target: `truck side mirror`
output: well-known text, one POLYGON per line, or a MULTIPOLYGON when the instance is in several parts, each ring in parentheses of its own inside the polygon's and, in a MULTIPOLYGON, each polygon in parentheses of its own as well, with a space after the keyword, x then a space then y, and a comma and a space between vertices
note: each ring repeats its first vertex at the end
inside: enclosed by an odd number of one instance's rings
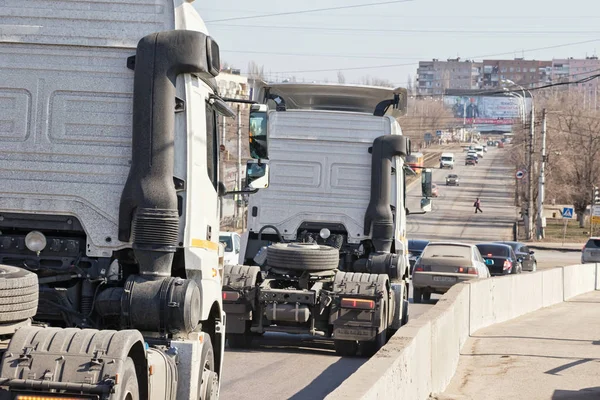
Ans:
POLYGON ((268 188, 269 184, 269 166, 265 160, 248 160, 246 168, 246 185, 251 189, 255 190, 268 188))
POLYGON ((428 168, 422 170, 421 184, 422 188, 422 197, 423 197, 427 198, 432 197, 432 169, 428 168))
POLYGON ((249 120, 249 140, 250 154, 253 159, 268 159, 268 137, 267 133, 268 127, 268 106, 265 104, 252 104, 250 109, 249 120))

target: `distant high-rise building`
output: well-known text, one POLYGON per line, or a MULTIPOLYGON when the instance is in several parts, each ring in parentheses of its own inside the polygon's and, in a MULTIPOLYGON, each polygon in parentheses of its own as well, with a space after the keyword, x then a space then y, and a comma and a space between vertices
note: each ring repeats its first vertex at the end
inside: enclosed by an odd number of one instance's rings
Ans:
POLYGON ((417 92, 418 95, 442 95, 446 89, 463 89, 468 90, 480 88, 482 63, 469 60, 460 61, 460 58, 446 60, 440 62, 437 58, 430 61, 423 61, 419 62, 419 67, 417 71, 417 81, 418 79, 417 92))
MULTIPOLYGON (((551 76, 551 82, 554 83, 578 81, 600 73, 600 61, 597 56, 593 56, 582 59, 569 58, 565 59, 555 59, 552 61, 551 76)), ((600 87, 599 79, 593 79, 589 81, 562 87, 565 89, 578 91, 583 94, 585 103, 591 105, 596 109, 598 106, 598 91, 600 87)))
POLYGON ((489 89, 500 88, 504 86, 502 80, 510 80, 521 86, 528 88, 539 86, 540 83, 545 83, 549 80, 552 62, 550 61, 527 60, 520 58, 516 58, 513 60, 483 60, 483 81, 482 88, 489 89))

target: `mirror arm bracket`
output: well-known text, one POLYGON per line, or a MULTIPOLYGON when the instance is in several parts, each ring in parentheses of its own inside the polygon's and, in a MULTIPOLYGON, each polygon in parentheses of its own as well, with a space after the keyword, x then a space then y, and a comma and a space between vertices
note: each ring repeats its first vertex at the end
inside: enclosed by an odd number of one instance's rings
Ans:
POLYGON ((232 195, 245 194, 254 194, 258 192, 260 190, 258 189, 254 189, 250 190, 234 191, 228 191, 221 195, 224 196, 232 195))

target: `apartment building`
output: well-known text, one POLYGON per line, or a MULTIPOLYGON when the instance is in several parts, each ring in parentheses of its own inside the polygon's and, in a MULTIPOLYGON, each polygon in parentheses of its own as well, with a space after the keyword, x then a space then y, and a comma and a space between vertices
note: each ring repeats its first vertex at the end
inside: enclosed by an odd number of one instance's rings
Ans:
POLYGON ((436 59, 429 61, 421 61, 417 70, 417 94, 427 96, 442 95, 446 89, 460 89, 469 90, 479 88, 481 83, 481 75, 482 63, 469 60, 463 60, 457 58, 444 61, 436 59))
MULTIPOLYGON (((600 73, 600 61, 597 56, 593 56, 582 59, 569 58, 565 59, 555 59, 552 61, 551 76, 551 81, 554 83, 580 80, 600 73)), ((594 79, 587 82, 567 86, 569 90, 576 90, 584 95, 585 103, 589 99, 591 105, 592 101, 596 107, 597 103, 598 91, 600 88, 600 83, 598 79, 594 79)))
POLYGON ((522 58, 516 58, 512 60, 483 60, 483 71, 482 88, 487 89, 503 88, 502 80, 509 80, 524 87, 533 87, 539 85, 540 82, 544 83, 548 82, 551 74, 552 66, 552 61, 526 60, 522 58))

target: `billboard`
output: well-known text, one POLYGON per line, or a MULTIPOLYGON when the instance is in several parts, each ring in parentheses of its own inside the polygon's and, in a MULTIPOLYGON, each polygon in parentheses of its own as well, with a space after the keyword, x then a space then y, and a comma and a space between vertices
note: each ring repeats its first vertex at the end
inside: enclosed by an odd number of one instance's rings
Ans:
POLYGON ((447 107, 451 109, 457 124, 466 124, 475 126, 479 131, 503 131, 507 132, 511 131, 512 125, 522 120, 523 116, 530 112, 531 102, 531 98, 526 98, 524 104, 522 98, 518 97, 498 95, 494 96, 476 95, 465 96, 453 95, 444 96, 444 102, 447 107))

